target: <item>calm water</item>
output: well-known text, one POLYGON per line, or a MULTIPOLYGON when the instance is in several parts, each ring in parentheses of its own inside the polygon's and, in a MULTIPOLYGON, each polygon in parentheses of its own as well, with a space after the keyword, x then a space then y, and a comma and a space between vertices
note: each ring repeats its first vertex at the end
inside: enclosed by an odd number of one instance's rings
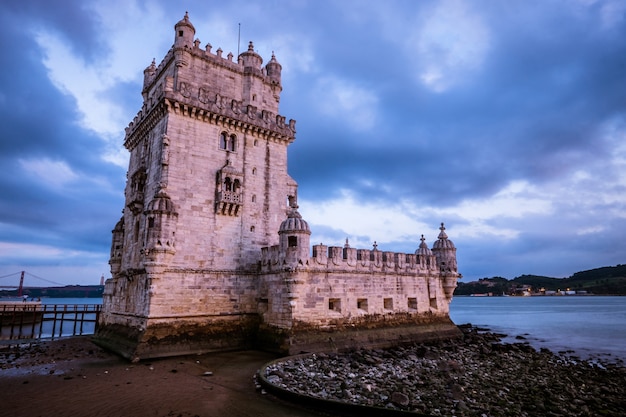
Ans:
POLYGON ((49 298, 45 297, 41 299, 43 305, 44 304, 72 305, 78 304, 79 305, 87 304, 91 305, 96 304, 102 305, 103 300, 102 298, 84 298, 86 297, 78 298, 49 298))
POLYGON ((605 358, 615 357, 626 360, 626 297, 576 296, 564 297, 455 297, 451 303, 450 316, 456 324, 472 323, 473 325, 486 327, 496 332, 504 333, 510 336, 506 341, 511 341, 515 336, 522 335, 536 348, 545 347, 554 351, 573 350, 581 357, 598 356, 605 358))
MULTIPOLYGON (((450 309, 450 315, 455 324, 471 323, 476 326, 486 327, 496 332, 510 335, 505 341, 512 342, 516 336, 521 335, 536 348, 545 347, 554 351, 572 350, 582 357, 598 356, 608 359, 612 357, 626 360, 626 297, 607 297, 597 296, 575 297, 454 297, 450 309)), ((102 298, 42 298, 42 304, 102 304, 102 298)))

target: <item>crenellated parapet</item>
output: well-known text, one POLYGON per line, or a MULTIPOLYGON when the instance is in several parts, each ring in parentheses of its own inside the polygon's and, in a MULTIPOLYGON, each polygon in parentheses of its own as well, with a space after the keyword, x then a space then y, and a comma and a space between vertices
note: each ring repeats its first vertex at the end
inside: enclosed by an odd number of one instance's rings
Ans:
MULTIPOLYGON (((152 125, 142 129, 145 121, 150 120, 150 116, 154 110, 161 108, 167 112, 171 112, 207 122, 213 122, 232 127, 240 131, 249 132, 290 143, 294 141, 296 130, 296 122, 293 118, 286 122, 286 117, 268 110, 263 110, 252 104, 245 104, 240 100, 224 96, 210 88, 181 82, 179 90, 167 89, 157 89, 155 96, 151 96, 155 102, 160 103, 157 107, 144 105, 125 130, 126 134, 125 147, 130 150, 142 136, 143 131, 151 129, 152 125)), ((165 84, 174 79, 167 78, 165 84)), ((161 116, 159 112, 157 118, 161 116)))
POLYGON ((261 272, 275 272, 282 271, 288 268, 293 268, 313 270, 318 269, 324 269, 330 272, 389 272, 405 274, 426 275, 438 275, 440 271, 434 255, 427 255, 386 251, 354 248, 348 247, 328 246, 321 244, 312 246, 312 256, 302 256, 296 260, 286 258, 285 254, 280 245, 263 248, 261 255, 261 272))

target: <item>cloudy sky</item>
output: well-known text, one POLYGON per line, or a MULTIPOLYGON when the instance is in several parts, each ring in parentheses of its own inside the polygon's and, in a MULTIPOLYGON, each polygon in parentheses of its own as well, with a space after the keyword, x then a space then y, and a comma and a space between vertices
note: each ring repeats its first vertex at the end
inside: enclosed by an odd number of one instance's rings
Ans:
MULTIPOLYGON (((282 115, 297 120, 297 137, 289 152, 289 172, 298 183, 300 212, 313 228, 312 242, 341 246, 348 237, 352 247, 369 248, 375 240, 381 250, 414 252, 423 233, 431 246, 442 220, 458 250, 458 265, 466 281, 495 276, 511 278, 527 273, 564 278, 580 270, 626 263, 626 1, 574 0, 552 1, 375 1, 320 0, 258 1, 23 0, 0 4, 0 126, 0 278, 24 270, 37 277, 61 284, 98 284, 101 275, 109 277, 108 260, 111 231, 121 214, 128 156, 122 145, 125 128, 140 108, 143 70, 155 57, 158 64, 174 41, 174 25, 188 11, 200 42, 237 54, 240 24, 242 51, 251 39, 266 63, 273 51, 283 67, 282 115)), ((17 275, 0 279, 0 285, 17 283, 17 275)), ((29 285, 48 285, 46 281, 29 278, 29 285)))

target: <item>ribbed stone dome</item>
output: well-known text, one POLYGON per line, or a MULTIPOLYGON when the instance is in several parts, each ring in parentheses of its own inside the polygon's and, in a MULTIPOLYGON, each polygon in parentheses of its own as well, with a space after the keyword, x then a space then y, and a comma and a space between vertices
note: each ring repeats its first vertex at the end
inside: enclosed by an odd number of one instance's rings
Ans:
POLYGON ((153 200, 151 200, 147 207, 146 212, 169 213, 175 213, 175 207, 169 196, 167 195, 165 191, 161 190, 156 195, 153 200))
POLYGON ((432 256, 433 254, 431 250, 430 250, 425 242, 425 238, 422 234, 420 241, 421 240, 418 250, 416 250, 415 254, 421 256, 432 256))
POLYGON ((288 218, 282 222, 279 229, 279 233, 299 232, 303 232, 309 234, 311 233, 308 223, 304 220, 297 210, 297 208, 292 208, 288 214, 288 218))
POLYGON ((440 231, 441 231, 438 237, 438 240, 434 243, 433 248, 434 249, 455 249, 455 247, 452 241, 448 239, 448 237, 445 231, 444 223, 441 223, 440 231))

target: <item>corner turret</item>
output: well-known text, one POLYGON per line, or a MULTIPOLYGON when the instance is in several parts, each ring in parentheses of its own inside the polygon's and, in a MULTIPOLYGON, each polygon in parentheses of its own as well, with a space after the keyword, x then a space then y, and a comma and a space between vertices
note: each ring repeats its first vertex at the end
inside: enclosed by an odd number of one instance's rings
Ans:
POLYGON ((434 255, 432 251, 428 247, 425 241, 424 235, 421 235, 421 242, 419 248, 415 251, 417 265, 418 263, 421 268, 431 269, 435 269, 434 268, 436 264, 436 260, 434 255))
POLYGON ((174 25, 175 30, 175 34, 174 47, 182 47, 186 46, 190 48, 192 46, 195 34, 195 28, 190 21, 186 11, 184 18, 178 22, 174 25))
POLYGON ((440 271, 440 276, 442 280, 442 286, 447 300, 451 302, 454 290, 456 287, 457 281, 461 276, 457 270, 456 249, 452 241, 448 239, 443 221, 441 224, 438 240, 434 243, 432 251, 435 255, 440 271))
POLYGON ((240 54, 239 58, 243 61, 244 72, 259 72, 261 68, 263 61, 262 57, 254 51, 254 46, 252 41, 250 41, 248 46, 248 50, 240 54))
POLYGON ((150 65, 144 69, 144 80, 143 85, 142 94, 144 101, 148 98, 149 85, 151 84, 154 79, 157 69, 154 57, 150 65))
POLYGON ((271 81, 273 85, 281 86, 281 78, 282 66, 278 62, 273 52, 271 59, 266 66, 266 72, 271 81))
POLYGON ((298 206, 294 204, 289 210, 287 219, 282 222, 279 229, 279 245, 281 257, 288 266, 295 267, 299 265, 305 265, 308 263, 309 255, 310 237, 311 233, 308 223, 304 220, 297 210, 298 206))
POLYGON ((457 272, 456 249, 452 241, 448 239, 445 229, 444 223, 442 221, 440 228, 440 233, 437 240, 434 244, 432 250, 436 257, 441 272, 457 272))
POLYGON ((147 207, 144 213, 147 218, 147 233, 144 251, 146 263, 162 263, 176 253, 175 242, 175 238, 176 222, 178 214, 174 205, 170 198, 164 190, 160 190, 150 202, 147 207))

